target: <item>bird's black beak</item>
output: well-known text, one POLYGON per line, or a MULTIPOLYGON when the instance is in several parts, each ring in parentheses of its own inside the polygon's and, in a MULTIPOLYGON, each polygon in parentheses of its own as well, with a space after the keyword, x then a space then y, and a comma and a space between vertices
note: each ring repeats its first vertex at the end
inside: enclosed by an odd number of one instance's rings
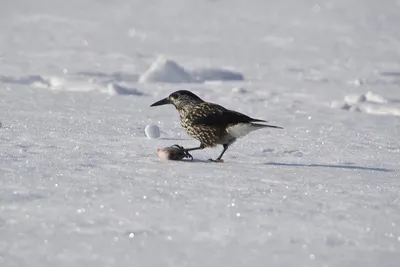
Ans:
POLYGON ((164 98, 164 99, 158 101, 152 104, 150 107, 158 106, 168 104, 170 104, 170 100, 169 102, 168 98, 164 98))

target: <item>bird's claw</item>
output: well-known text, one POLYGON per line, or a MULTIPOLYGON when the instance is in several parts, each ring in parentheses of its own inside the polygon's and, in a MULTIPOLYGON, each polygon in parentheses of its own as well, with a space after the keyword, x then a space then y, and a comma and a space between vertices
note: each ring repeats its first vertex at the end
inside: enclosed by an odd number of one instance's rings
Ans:
POLYGON ((193 157, 188 151, 184 149, 184 147, 176 144, 171 147, 175 147, 179 149, 181 153, 182 151, 183 155, 183 158, 187 158, 191 160, 192 161, 193 161, 193 157))
POLYGON ((193 161, 193 157, 188 151, 184 150, 184 157, 189 159, 189 160, 193 161))

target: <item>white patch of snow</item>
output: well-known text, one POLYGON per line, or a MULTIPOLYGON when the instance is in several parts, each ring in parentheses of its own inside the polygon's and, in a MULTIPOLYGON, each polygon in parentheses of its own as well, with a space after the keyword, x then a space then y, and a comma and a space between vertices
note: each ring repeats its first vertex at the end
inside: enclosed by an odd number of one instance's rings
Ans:
POLYGON ((361 79, 355 79, 350 81, 347 83, 358 87, 359 86, 363 85, 365 82, 361 79))
MULTIPOLYGON (((122 85, 115 82, 106 82, 110 80, 121 80, 121 77, 125 77, 117 73, 113 74, 109 77, 107 75, 99 73, 91 73, 87 72, 84 76, 86 79, 88 74, 99 77, 107 76, 104 81, 102 80, 90 78, 85 80, 79 79, 75 79, 71 76, 66 76, 62 77, 58 76, 50 76, 32 75, 19 77, 7 76, 0 76, 0 82, 8 84, 26 85, 34 88, 47 89, 54 91, 81 92, 91 92, 95 91, 111 95, 131 95, 142 96, 144 93, 134 88, 122 85)), ((131 75, 128 78, 123 80, 130 82, 131 75)))
POLYGON ((178 65, 177 63, 162 56, 159 56, 156 60, 145 73, 142 74, 139 79, 139 83, 152 83, 156 82, 167 83, 190 83, 192 80, 190 74, 186 72, 184 68, 178 65))
POLYGON ((367 102, 383 104, 388 103, 388 100, 384 98, 384 97, 377 94, 375 94, 371 92, 367 92, 364 96, 365 100, 363 101, 367 102))
POLYGON ((400 108, 399 101, 391 101, 380 95, 370 92, 366 92, 368 93, 357 95, 359 94, 352 94, 344 96, 344 101, 334 101, 329 104, 333 108, 338 108, 351 111, 360 112, 377 115, 400 116, 400 108))
POLYGON ((381 106, 370 105, 360 106, 359 109, 362 113, 363 112, 370 114, 388 116, 400 116, 400 105, 399 107, 381 106))
MULTIPOLYGON (((45 77, 49 84, 48 88, 54 91, 80 92, 85 93, 87 92, 98 91, 100 92, 104 90, 103 86, 98 84, 92 83, 85 81, 74 80, 70 80, 65 77, 53 76, 48 76, 50 77, 45 77)), ((41 88, 43 87, 38 87, 41 88)))
POLYGON ((8 84, 28 85, 31 85, 39 87, 47 87, 49 86, 49 82, 43 77, 39 75, 31 75, 16 77, 4 75, 0 75, 0 82, 2 82, 8 84))
POLYGON ((365 97, 364 95, 350 94, 351 95, 346 95, 344 98, 345 103, 349 105, 357 104, 360 103, 365 102, 365 97))

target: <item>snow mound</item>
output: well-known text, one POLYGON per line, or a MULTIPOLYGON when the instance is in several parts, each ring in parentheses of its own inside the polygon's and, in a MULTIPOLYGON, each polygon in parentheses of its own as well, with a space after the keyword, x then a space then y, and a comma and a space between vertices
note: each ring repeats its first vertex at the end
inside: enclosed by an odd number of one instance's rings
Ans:
POLYGON ((99 89, 87 82, 75 81, 68 80, 66 77, 51 76, 37 75, 28 75, 26 76, 17 77, 9 76, 0 76, 0 81, 5 83, 19 85, 25 85, 30 86, 35 88, 39 88, 48 89, 56 91, 61 91, 86 92, 99 89))
POLYGON ((379 107, 373 106, 368 105, 364 107, 362 107, 361 111, 369 114, 380 115, 399 116, 400 116, 400 107, 395 107, 377 106, 379 107))
MULTIPOLYGON (((34 75, 30 75, 18 77, 8 76, 0 76, 0 81, 7 84, 24 85, 30 86, 34 88, 46 89, 58 92, 62 91, 69 92, 98 92, 113 95, 130 95, 141 96, 145 94, 135 88, 131 88, 127 86, 118 84, 112 81, 121 80, 128 81, 132 81, 128 79, 124 79, 124 74, 118 73, 114 73, 110 75, 101 73, 94 73, 86 72, 82 74, 84 79, 81 77, 77 79, 69 76, 54 76, 34 75), (87 80, 88 76, 106 77, 106 80, 100 80, 89 78, 87 80)), ((135 76, 129 75, 126 77, 134 79, 135 76)))
POLYGON ((69 80, 65 77, 51 76, 46 79, 48 82, 49 86, 48 88, 54 91, 58 91, 77 92, 82 92, 101 91, 101 86, 96 84, 89 83, 86 81, 69 80))
POLYGON ((391 101, 380 95, 371 92, 367 92, 367 93, 359 95, 354 94, 345 96, 343 101, 334 101, 329 105, 333 108, 337 108, 350 111, 367 113, 368 114, 381 115, 396 116, 400 116, 400 106, 398 105, 399 101, 391 101))
POLYGON ((184 68, 180 66, 175 62, 171 60, 169 60, 164 57, 158 57, 154 63, 150 67, 146 72, 141 75, 139 79, 139 83, 150 83, 154 82, 173 83, 190 83, 192 80, 190 74, 186 72, 184 68))
POLYGON ((0 82, 7 83, 7 84, 26 85, 37 87, 47 87, 50 85, 47 80, 43 77, 39 75, 29 75, 17 77, 2 75, 0 75, 0 82))
POLYGON ((158 82, 167 83, 202 83, 208 81, 240 81, 244 80, 244 76, 242 73, 228 70, 224 69, 212 68, 201 68, 190 71, 181 66, 177 63, 164 57, 158 57, 154 63, 150 67, 147 71, 140 76, 139 81, 141 83, 154 83, 158 82))
POLYGON ((367 102, 384 104, 382 103, 388 103, 388 100, 381 96, 377 94, 375 94, 371 92, 367 92, 367 93, 359 95, 348 95, 344 97, 345 102, 349 104, 365 103, 367 102))

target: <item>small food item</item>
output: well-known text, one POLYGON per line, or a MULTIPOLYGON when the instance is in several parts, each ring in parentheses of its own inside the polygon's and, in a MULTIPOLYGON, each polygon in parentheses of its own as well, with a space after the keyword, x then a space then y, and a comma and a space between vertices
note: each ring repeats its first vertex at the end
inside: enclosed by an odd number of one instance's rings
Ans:
POLYGON ((185 150, 182 146, 177 145, 173 145, 173 146, 161 148, 158 148, 157 151, 158 155, 161 160, 181 160, 185 158, 187 158, 191 160, 193 160, 193 158, 189 153, 189 152, 185 150))

